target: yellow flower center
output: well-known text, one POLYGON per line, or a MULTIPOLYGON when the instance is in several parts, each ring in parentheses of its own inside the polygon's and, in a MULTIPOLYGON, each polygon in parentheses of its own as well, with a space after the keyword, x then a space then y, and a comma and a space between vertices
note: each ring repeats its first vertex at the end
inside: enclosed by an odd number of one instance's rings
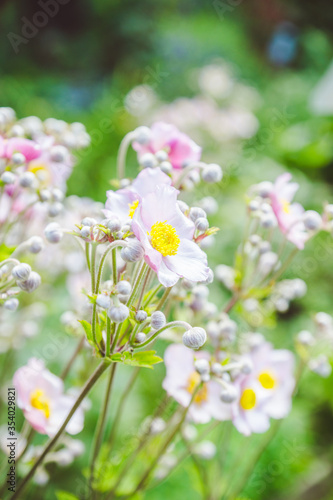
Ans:
POLYGON ((34 163, 29 166, 28 170, 36 175, 36 176, 41 182, 45 182, 50 180, 50 174, 49 170, 45 164, 39 163, 34 163))
POLYGON ((272 389, 274 388, 276 384, 276 380, 271 373, 267 372, 263 372, 259 375, 258 379, 262 386, 266 389, 272 389))
POLYGON ((254 408, 256 403, 256 397, 255 392, 251 389, 245 389, 242 394, 242 395, 240 399, 240 403, 241 407, 245 410, 250 410, 254 408))
POLYGON ((151 228, 150 237, 152 246, 165 257, 166 256, 176 255, 180 243, 180 239, 177 234, 176 229, 171 225, 165 222, 156 222, 151 228))
POLYGON ((129 217, 132 218, 133 218, 135 212, 138 206, 139 202, 139 200, 135 200, 132 204, 128 204, 129 208, 129 217))
POLYGON ((31 393, 30 398, 31 405, 35 408, 43 412, 46 418, 49 418, 50 414, 50 406, 48 398, 45 395, 44 391, 41 389, 36 389, 31 393))
POLYGON ((290 203, 286 200, 281 200, 282 205, 282 209, 284 213, 289 214, 290 212, 290 203))
MULTIPOLYGON (((186 388, 189 393, 192 394, 194 392, 201 380, 200 376, 197 372, 193 372, 190 376, 188 380, 188 383, 186 388)), ((194 402, 197 404, 201 404, 202 403, 208 399, 208 394, 207 385, 203 384, 202 388, 198 391, 194 398, 194 402)))

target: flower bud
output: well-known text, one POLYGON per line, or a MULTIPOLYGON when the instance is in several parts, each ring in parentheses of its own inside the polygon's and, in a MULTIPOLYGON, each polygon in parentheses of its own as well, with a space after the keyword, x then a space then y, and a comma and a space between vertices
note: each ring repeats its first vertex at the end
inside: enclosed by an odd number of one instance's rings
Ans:
POLYGON ((253 365, 252 361, 248 358, 249 359, 243 359, 241 362, 241 371, 242 373, 247 375, 251 373, 253 370, 253 365))
POLYGON ((10 185, 15 183, 16 179, 17 176, 13 173, 9 171, 4 171, 1 176, 1 180, 6 184, 10 185))
POLYGON ((69 155, 68 150, 65 146, 61 145, 56 145, 51 148, 50 152, 50 156, 52 161, 57 163, 61 163, 65 162, 69 155))
POLYGON ((320 328, 325 329, 333 328, 333 317, 328 314, 324 312, 318 312, 315 316, 315 321, 320 328))
POLYGON ((204 232, 208 229, 209 225, 209 224, 207 219, 203 217, 198 217, 200 218, 196 219, 195 224, 196 229, 200 231, 200 232, 204 232))
POLYGON ((151 316, 151 327, 155 330, 157 330, 165 326, 166 324, 166 318, 163 312, 159 311, 155 311, 151 316))
POLYGON ((99 294, 96 299, 96 304, 100 307, 104 309, 106 309, 110 308, 111 304, 111 300, 109 296, 104 294, 99 294))
POLYGON ((143 258, 145 252, 144 248, 139 241, 131 241, 126 247, 122 248, 121 253, 121 258, 126 262, 134 262, 138 261, 143 258))
POLYGON ((90 226, 83 226, 80 231, 80 235, 84 238, 90 238, 91 234, 91 230, 90 226))
POLYGON ((177 200, 177 203, 179 207, 182 212, 183 213, 187 212, 189 210, 189 206, 183 201, 181 200, 177 200))
POLYGON ((294 297, 297 298, 303 298, 307 291, 307 286, 305 282, 301 279, 297 278, 293 280, 293 287, 294 297))
POLYGON ((206 341, 207 337, 206 331, 203 328, 199 327, 193 327, 185 332, 183 335, 182 340, 184 345, 192 349, 198 349, 203 346, 206 341))
POLYGON ((256 186, 257 193, 263 198, 268 198, 273 188, 273 184, 271 182, 267 181, 263 181, 256 186))
POLYGON ((203 169, 201 173, 202 180, 205 182, 210 183, 216 183, 221 181, 223 176, 223 174, 222 170, 220 166, 216 164, 210 164, 203 168, 203 169))
POLYGON ((129 314, 129 310, 127 306, 123 304, 118 305, 120 306, 113 306, 109 309, 107 314, 112 321, 116 323, 120 323, 124 321, 128 318, 129 314))
POLYGON ((58 202, 55 202, 50 205, 48 209, 48 215, 51 217, 55 217, 59 215, 62 211, 63 210, 63 206, 62 203, 58 202))
POLYGON ((115 217, 116 218, 108 219, 106 225, 110 231, 111 232, 117 232, 121 230, 122 225, 119 219, 115 217))
POLYGON ((260 221, 261 226, 266 229, 270 229, 276 227, 277 225, 277 220, 274 214, 272 213, 266 213, 261 216, 260 221))
POLYGON ((319 355, 317 358, 313 359, 309 362, 309 366, 310 370, 316 373, 320 376, 324 378, 328 378, 332 372, 332 368, 326 356, 324 355, 319 355))
POLYGON ((202 208, 198 207, 191 207, 189 214, 190 219, 194 222, 198 219, 201 218, 206 218, 206 214, 204 210, 202 208))
POLYGON ((91 227, 97 224, 97 222, 94 218, 86 217, 81 221, 81 223, 84 227, 85 226, 91 227))
POLYGON ((260 204, 258 200, 253 199, 248 203, 248 207, 251 212, 256 212, 260 208, 260 204))
POLYGON ((317 212, 312 210, 309 210, 304 213, 303 217, 303 221, 306 228, 307 229, 311 231, 315 231, 319 230, 322 224, 322 219, 321 215, 317 212))
POLYGON ((219 363, 214 363, 212 366, 212 373, 218 377, 221 377, 223 373, 223 368, 221 364, 219 363))
POLYGON ((44 243, 41 237, 35 236, 33 236, 27 240, 28 248, 31 253, 36 254, 40 252, 44 247, 44 243))
POLYGON ((61 228, 59 224, 55 222, 53 222, 48 224, 44 230, 44 234, 47 240, 51 243, 57 243, 62 239, 63 233, 61 228))
POLYGON ((155 156, 151 153, 146 153, 140 157, 139 161, 140 165, 144 168, 153 168, 157 166, 157 160, 155 156))
POLYGON ((119 301, 124 304, 126 304, 128 300, 128 297, 130 296, 126 295, 118 294, 118 296, 117 296, 119 301))
POLYGON ((24 281, 28 279, 30 275, 31 271, 31 268, 29 264, 23 263, 17 264, 19 265, 14 266, 12 270, 12 274, 13 278, 17 281, 24 281))
POLYGON ((17 283, 20 288, 25 291, 29 293, 33 292, 35 290, 40 286, 41 282, 41 278, 39 274, 33 271, 32 271, 28 279, 24 281, 20 281, 17 283))
POLYGON ((19 179, 19 183, 21 187, 27 188, 31 187, 34 183, 35 179, 35 176, 33 172, 31 172, 27 171, 22 174, 19 179))
POLYGON ((228 386, 223 388, 220 394, 220 399, 225 403, 230 403, 234 402, 237 398, 237 391, 235 387, 233 385, 229 384, 228 386))
POLYGON ((145 145, 149 143, 151 139, 151 131, 149 127, 145 126, 139 126, 141 127, 137 127, 134 131, 134 141, 138 142, 141 145, 145 145))
POLYGON ((195 369, 198 373, 202 375, 203 374, 209 373, 210 369, 210 366, 208 360, 201 358, 202 359, 197 359, 194 364, 195 369))
POLYGON ((223 283, 226 288, 231 289, 234 287, 236 274, 235 270, 231 267, 221 264, 216 267, 215 272, 216 279, 222 283, 223 283))
POLYGON ((140 323, 141 323, 146 320, 148 316, 145 310, 140 310, 136 312, 135 317, 136 321, 140 323))
POLYGON ((135 339, 136 343, 139 343, 140 344, 146 341, 147 337, 147 335, 143 332, 139 332, 138 334, 137 332, 135 339))
POLYGON ((171 173, 173 168, 171 163, 168 161, 162 161, 159 166, 163 173, 164 172, 165 174, 169 174, 171 173))
POLYGON ((45 189, 44 189, 40 191, 40 198, 42 202, 46 202, 50 200, 51 198, 51 194, 49 190, 45 189))
POLYGON ((4 305, 5 309, 12 311, 15 311, 17 308, 19 304, 19 300, 16 298, 10 298, 4 302, 4 305))
POLYGON ((299 332, 297 336, 297 341, 301 344, 305 346, 310 346, 314 344, 314 338, 311 332, 310 332, 306 330, 303 330, 299 332))
POLYGON ((214 443, 210 441, 203 441, 195 445, 194 449, 194 453, 204 460, 212 460, 216 454, 216 447, 214 443))
POLYGON ((11 158, 12 163, 13 163, 18 166, 22 165, 26 162, 26 158, 25 157, 22 153, 17 152, 13 154, 11 158))
POLYGON ((268 241, 261 241, 259 244, 259 254, 261 255, 270 251, 271 251, 271 243, 268 241))
POLYGON ((63 191, 62 190, 58 188, 54 188, 52 191, 52 196, 54 201, 59 202, 63 201, 64 197, 65 196, 63 191))
POLYGON ((116 289, 118 293, 124 295, 128 295, 131 293, 131 289, 132 289, 131 285, 128 281, 124 280, 121 281, 116 284, 116 289))

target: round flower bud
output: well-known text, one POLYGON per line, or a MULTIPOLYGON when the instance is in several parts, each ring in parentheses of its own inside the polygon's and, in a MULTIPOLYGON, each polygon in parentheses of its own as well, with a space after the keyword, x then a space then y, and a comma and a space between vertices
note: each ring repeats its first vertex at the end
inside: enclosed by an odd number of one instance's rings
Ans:
POLYGON ((17 176, 13 173, 9 171, 4 171, 1 176, 1 180, 7 185, 14 184, 17 176))
POLYGON ((202 359, 197 359, 194 364, 195 370, 200 374, 202 374, 209 373, 210 369, 210 366, 208 360, 201 358, 202 359))
POLYGON ((216 164, 210 164, 203 168, 203 169, 201 173, 202 180, 205 182, 210 183, 214 183, 219 182, 222 180, 223 174, 222 170, 220 166, 216 164))
POLYGON ((51 243, 57 243, 62 239, 63 235, 62 229, 61 228, 59 224, 55 222, 53 222, 48 224, 44 230, 44 234, 47 240, 51 243))
POLYGON ((208 229, 209 225, 209 224, 207 219, 203 217, 198 217, 200 218, 196 219, 195 224, 196 229, 200 231, 200 232, 204 232, 208 229))
POLYGON ((164 150, 160 150, 155 153, 155 155, 156 159, 160 162, 167 161, 168 159, 168 155, 166 151, 164 150))
POLYGON ((202 208, 198 207, 191 207, 189 214, 190 219, 194 222, 198 219, 201 218, 206 218, 206 214, 204 210, 202 208))
POLYGON ((106 309, 110 308, 111 304, 111 300, 109 296, 104 294, 99 294, 96 299, 96 304, 100 307, 104 309, 106 309))
POLYGON ((322 224, 322 219, 321 215, 317 212, 312 210, 309 210, 304 213, 303 217, 303 221, 306 228, 307 229, 311 231, 315 231, 319 230, 322 224))
POLYGON ((293 280, 293 285, 294 297, 297 298, 303 298, 307 291, 307 286, 305 282, 301 279, 297 278, 293 280))
POLYGON ((140 144, 141 145, 145 145, 149 143, 151 139, 151 131, 149 127, 145 126, 139 126, 141 127, 137 127, 134 131, 134 140, 140 144))
POLYGON ((25 157, 22 153, 17 152, 12 155, 11 160, 14 164, 19 166, 24 164, 26 162, 26 158, 25 157))
POLYGON ((235 284, 235 280, 236 274, 235 270, 231 267, 221 264, 216 267, 215 272, 216 279, 225 285, 227 289, 232 289, 235 284))
POLYGON ((32 271, 28 279, 24 281, 20 281, 17 283, 20 288, 25 291, 29 293, 33 292, 35 290, 40 286, 41 282, 41 278, 39 274, 33 271, 32 271))
POLYGON ((65 196, 63 191, 62 190, 58 188, 54 188, 52 191, 52 196, 54 200, 55 201, 59 202, 63 201, 64 197, 65 196))
POLYGON ((128 295, 126 295, 118 294, 118 299, 121 303, 126 304, 128 300, 128 295))
POLYGON ((271 245, 269 241, 261 241, 259 244, 259 254, 261 255, 270 251, 271 251, 271 245))
POLYGON ((328 204, 327 206, 326 204, 325 211, 330 217, 333 217, 333 204, 328 204))
POLYGON ((311 332, 310 332, 306 330, 303 330, 299 332, 297 336, 297 341, 301 344, 305 346, 310 346, 314 344, 314 338, 311 332))
POLYGON ((56 145, 51 148, 50 153, 51 160, 54 162, 61 163, 65 162, 68 157, 68 151, 66 147, 62 145, 56 145))
POLYGON ((131 293, 131 289, 132 289, 131 285, 128 281, 124 280, 121 281, 116 284, 116 289, 119 294, 128 295, 131 293))
POLYGON ((201 441, 203 442, 197 444, 194 449, 194 453, 204 460, 212 460, 216 454, 216 447, 214 443, 210 441, 201 441))
POLYGON ((48 215, 51 217, 55 217, 59 215, 62 211, 63 210, 63 206, 62 203, 58 202, 57 202, 50 204, 48 211, 48 215))
POLYGON ((128 318, 129 314, 129 310, 127 306, 123 304, 118 305, 120 306, 114 306, 110 307, 107 313, 109 317, 112 321, 116 323, 120 323, 124 321, 128 318))
POLYGON ((10 129, 9 134, 12 137, 24 137, 25 132, 23 127, 21 125, 17 124, 16 124, 10 129))
POLYGON ((30 238, 29 239, 27 242, 29 250, 31 253, 36 254, 40 252, 44 247, 44 243, 41 237, 35 236, 34 236, 30 238))
POLYGON ((267 229, 273 228, 277 226, 277 221, 275 215, 272 213, 266 213, 261 216, 260 221, 261 226, 267 229))
POLYGON ((219 332, 222 337, 229 339, 233 339, 236 334, 237 330, 237 323, 229 318, 227 318, 219 322, 219 332))
POLYGON ((28 279, 30 275, 31 271, 31 268, 29 264, 23 263, 17 264, 19 265, 14 266, 12 270, 12 274, 13 278, 17 281, 24 281, 28 279))
POLYGON ((260 207, 260 204, 257 199, 256 201, 255 199, 253 200, 252 200, 248 203, 248 207, 251 212, 253 212, 257 211, 260 207))
POLYGON ((81 221, 81 223, 83 226, 87 226, 91 227, 97 224, 97 222, 94 218, 86 217, 81 221))
POLYGON ((132 184, 131 183, 130 179, 126 178, 120 180, 120 188, 123 189, 128 187, 132 184))
POLYGON ((22 174, 19 179, 19 183, 21 187, 27 188, 31 187, 34 183, 35 179, 35 176, 33 172, 31 172, 27 171, 22 174))
POLYGON ((4 302, 4 305, 5 309, 12 311, 15 311, 17 308, 19 304, 19 300, 16 298, 10 298, 4 302))
POLYGON ((120 220, 117 218, 108 219, 106 225, 110 231, 111 232, 116 232, 120 231, 122 226, 120 220))
POLYGON ((144 248, 139 241, 131 241, 126 247, 122 248, 121 253, 121 258, 126 262, 134 262, 138 261, 143 258, 145 252, 144 248))
POLYGON ((162 171, 166 174, 170 174, 171 173, 173 168, 171 163, 168 161, 162 161, 159 166, 162 171))
POLYGON ((51 194, 49 190, 45 189, 44 189, 40 191, 40 197, 41 201, 46 202, 50 200, 51 198, 51 194))
POLYGON ((91 234, 91 230, 90 226, 83 226, 80 231, 81 236, 84 238, 90 238, 91 234))
POLYGON ((146 320, 148 316, 145 310, 140 310, 136 312, 135 317, 136 321, 140 323, 141 323, 146 320))
POLYGON ((271 182, 267 181, 263 181, 256 186, 258 194, 263 198, 268 198, 273 188, 273 184, 271 182))
POLYGON ((144 168, 152 168, 156 167, 158 162, 157 161, 155 155, 154 155, 151 153, 146 153, 140 157, 139 161, 140 165, 144 168))
POLYGON ((136 343, 139 343, 140 344, 146 341, 147 337, 147 335, 143 332, 139 332, 138 334, 137 332, 135 339, 136 343))
POLYGON ((212 366, 212 373, 218 377, 221 377, 223 373, 223 368, 221 364, 219 363, 214 363, 212 366))
POLYGON ((263 254, 261 256, 259 260, 259 266, 258 264, 259 271, 261 274, 266 275, 268 274, 277 266, 278 262, 278 255, 275 253, 270 251, 263 254))
POLYGON ((16 116, 15 112, 12 108, 8 107, 1 107, 0 110, 0 115, 3 119, 5 123, 9 123, 13 122, 16 118, 16 116))
POLYGON ((198 349, 203 346, 206 341, 207 337, 206 331, 203 328, 199 327, 193 327, 185 332, 183 335, 182 340, 184 345, 192 349, 198 349))
POLYGON ((333 317, 328 314, 324 312, 320 312, 315 315, 315 321, 318 325, 320 328, 327 329, 333 327, 333 317))
POLYGON ((150 431, 152 435, 156 435, 161 433, 162 432, 166 429, 166 422, 162 419, 163 418, 157 417, 153 419, 150 424, 150 431))
POLYGON ((166 324, 166 318, 163 312, 159 311, 155 311, 151 316, 151 327, 155 330, 157 330, 165 326, 166 324))
POLYGON ((181 200, 177 200, 177 203, 179 207, 182 212, 183 213, 187 212, 189 210, 189 206, 183 201, 181 200))
POLYGON ((241 371, 242 373, 247 375, 251 373, 253 370, 253 364, 251 360, 249 359, 243 359, 241 362, 241 371))
POLYGON ((223 388, 220 394, 220 399, 225 403, 230 403, 234 402, 237 398, 237 392, 236 388, 232 385, 231 384, 224 388, 223 388))

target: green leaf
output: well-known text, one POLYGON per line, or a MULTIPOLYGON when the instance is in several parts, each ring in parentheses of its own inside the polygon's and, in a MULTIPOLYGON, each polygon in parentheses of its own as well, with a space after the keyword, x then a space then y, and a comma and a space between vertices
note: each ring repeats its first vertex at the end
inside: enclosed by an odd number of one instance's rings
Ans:
POLYGON ((89 323, 85 320, 78 320, 78 321, 83 327, 85 331, 87 338, 88 342, 94 347, 95 347, 95 344, 93 339, 92 330, 91 324, 89 323))
POLYGON ((0 261, 2 261, 10 257, 11 255, 14 251, 16 247, 9 247, 4 244, 1 244, 0 247, 0 261))
POLYGON ((132 366, 138 366, 150 368, 152 369, 154 364, 161 363, 163 359, 156 355, 156 351, 143 351, 139 352, 131 353, 127 351, 123 353, 116 353, 111 355, 110 359, 114 362, 121 362, 124 364, 132 366))
POLYGON ((79 497, 76 496, 71 493, 64 491, 56 491, 56 494, 57 500, 79 500, 79 497))

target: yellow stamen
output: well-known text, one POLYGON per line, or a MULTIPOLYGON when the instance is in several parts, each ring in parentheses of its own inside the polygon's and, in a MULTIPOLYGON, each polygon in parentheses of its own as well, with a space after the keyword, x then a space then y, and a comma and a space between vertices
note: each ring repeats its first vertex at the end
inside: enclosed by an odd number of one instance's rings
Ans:
POLYGON ((135 200, 132 204, 128 204, 129 208, 129 217, 132 218, 133 218, 135 212, 138 206, 139 202, 139 200, 135 200))
POLYGON ((254 408, 256 403, 256 397, 255 393, 251 388, 250 390, 249 388, 244 390, 240 399, 240 403, 241 407, 245 410, 250 410, 254 408))
POLYGON ((282 208, 283 212, 287 214, 291 213, 290 212, 290 203, 286 200, 281 200, 282 208))
POLYGON ((46 182, 50 180, 50 174, 49 170, 45 164, 39 163, 34 163, 29 166, 28 170, 36 175, 37 178, 42 182, 46 182))
MULTIPOLYGON (((186 388, 189 393, 192 394, 199 384, 201 380, 200 376, 197 372, 193 372, 190 376, 188 380, 188 383, 186 388)), ((208 399, 208 394, 207 385, 203 384, 202 388, 198 391, 194 398, 194 402, 197 404, 201 404, 202 403, 208 399)))
POLYGON ((276 383, 276 381, 272 374, 268 372, 263 372, 259 375, 258 379, 262 386, 266 389, 272 389, 275 387, 276 383))
POLYGON ((43 412, 46 418, 49 418, 50 414, 50 406, 48 398, 45 395, 44 391, 41 389, 37 389, 31 393, 30 398, 30 402, 33 407, 43 412))
POLYGON ((176 229, 171 225, 165 222, 157 222, 152 226, 150 234, 152 246, 164 256, 176 255, 180 243, 180 239, 177 234, 176 229))

